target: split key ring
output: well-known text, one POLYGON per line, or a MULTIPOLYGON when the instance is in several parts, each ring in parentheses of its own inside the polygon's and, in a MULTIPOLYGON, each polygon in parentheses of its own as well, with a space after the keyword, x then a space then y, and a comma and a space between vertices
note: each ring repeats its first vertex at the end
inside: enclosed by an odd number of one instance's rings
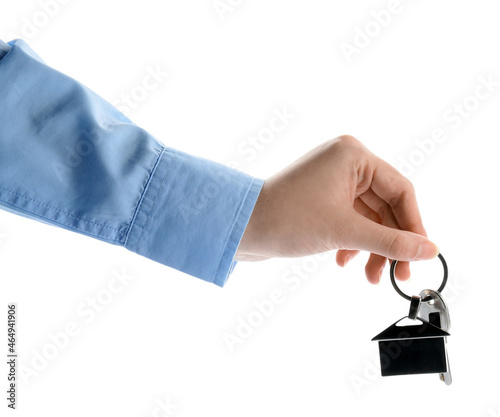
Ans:
MULTIPOLYGON (((396 266, 398 262, 397 260, 393 260, 391 264, 390 270, 390 274, 391 282, 393 286, 397 293, 410 302, 412 299, 412 297, 406 294, 398 287, 396 283, 394 274, 396 266)), ((444 275, 442 283, 437 292, 440 294, 445 287, 448 277, 448 268, 445 259, 440 252, 437 257, 441 260, 444 270, 444 275)), ((427 301, 426 299, 421 301, 427 301)))

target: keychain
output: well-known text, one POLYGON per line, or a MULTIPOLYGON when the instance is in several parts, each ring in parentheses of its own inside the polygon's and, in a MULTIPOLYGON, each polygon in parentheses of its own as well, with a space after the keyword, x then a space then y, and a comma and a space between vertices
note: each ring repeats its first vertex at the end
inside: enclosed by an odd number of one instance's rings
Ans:
POLYGON ((448 385, 452 382, 446 347, 447 336, 449 336, 450 322, 449 311, 441 295, 448 279, 448 268, 443 256, 439 254, 444 270, 444 277, 441 285, 437 291, 429 290, 422 290, 418 296, 409 296, 402 292, 395 282, 394 273, 398 261, 394 260, 391 264, 390 271, 391 282, 397 293, 410 302, 409 314, 392 325, 371 340, 378 341, 382 376, 434 373, 440 373, 440 379, 448 385), (410 319, 411 325, 398 325, 404 319, 410 319))

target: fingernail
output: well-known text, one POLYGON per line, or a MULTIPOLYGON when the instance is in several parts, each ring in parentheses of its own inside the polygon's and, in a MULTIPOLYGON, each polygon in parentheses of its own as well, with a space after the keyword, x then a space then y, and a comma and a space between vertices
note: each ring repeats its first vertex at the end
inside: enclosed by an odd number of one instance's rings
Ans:
POLYGON ((426 260, 431 259, 437 256, 440 252, 438 247, 430 241, 423 241, 418 247, 417 252, 415 258, 417 260, 426 260))
POLYGON ((347 255, 344 260, 343 266, 344 266, 354 257, 351 255, 347 255))

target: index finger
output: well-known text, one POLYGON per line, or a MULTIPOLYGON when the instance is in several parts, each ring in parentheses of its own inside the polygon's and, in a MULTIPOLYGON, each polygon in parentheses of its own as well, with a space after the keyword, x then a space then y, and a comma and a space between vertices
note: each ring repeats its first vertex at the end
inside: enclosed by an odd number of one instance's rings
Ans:
POLYGON ((401 229, 413 232, 427 237, 422 221, 416 198, 414 187, 410 181, 389 164, 374 155, 375 159, 375 164, 371 187, 376 194, 390 205, 399 225, 401 229))

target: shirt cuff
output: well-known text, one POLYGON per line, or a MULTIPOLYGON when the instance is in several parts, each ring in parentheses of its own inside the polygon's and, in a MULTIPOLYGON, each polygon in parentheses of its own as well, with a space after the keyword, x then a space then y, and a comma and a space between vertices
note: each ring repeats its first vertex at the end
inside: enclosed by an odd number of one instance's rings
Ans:
POLYGON ((124 247, 146 257, 222 287, 235 266, 234 256, 253 210, 264 181, 217 163, 169 148, 164 148, 158 159, 137 208, 124 247))

